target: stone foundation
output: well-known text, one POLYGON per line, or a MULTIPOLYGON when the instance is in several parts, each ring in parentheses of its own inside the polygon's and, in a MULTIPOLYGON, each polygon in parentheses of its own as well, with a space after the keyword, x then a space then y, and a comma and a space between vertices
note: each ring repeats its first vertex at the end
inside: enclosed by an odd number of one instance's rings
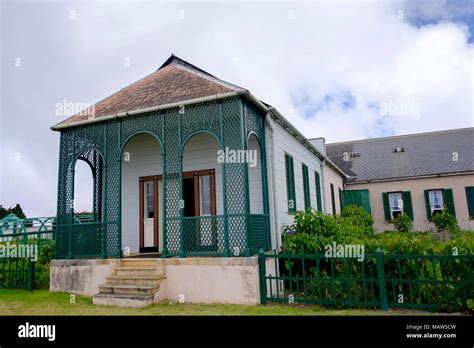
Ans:
MULTIPOLYGON (((222 303, 251 305, 260 303, 258 260, 257 256, 251 257, 235 257, 227 258, 219 257, 154 259, 157 266, 163 269, 166 277, 162 282, 159 292, 155 294, 154 303, 164 301, 192 303, 222 303)), ((97 260, 53 260, 51 264, 51 279, 50 292, 65 292, 91 296, 99 292, 99 285, 106 283, 106 277, 111 275, 115 272, 115 268, 121 265, 121 260, 113 259, 97 260)), ((267 269, 272 266, 267 263, 267 269)))

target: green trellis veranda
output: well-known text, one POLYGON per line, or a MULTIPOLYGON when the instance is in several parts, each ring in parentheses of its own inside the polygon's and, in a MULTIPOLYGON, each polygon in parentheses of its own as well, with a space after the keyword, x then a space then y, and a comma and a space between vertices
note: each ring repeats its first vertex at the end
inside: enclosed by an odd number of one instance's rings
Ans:
POLYGON ((140 133, 149 133, 159 141, 162 149, 162 157, 155 160, 163 162, 163 219, 161 219, 163 235, 163 257, 208 255, 217 256, 248 256, 254 254, 261 248, 268 250, 270 245, 269 217, 265 146, 265 118, 263 113, 243 97, 235 97, 183 106, 136 115, 79 125, 61 131, 59 167, 57 214, 57 258, 92 258, 121 257, 121 165, 123 148, 130 138, 140 133), (222 163, 223 215, 196 217, 184 217, 180 204, 182 197, 182 152, 187 139, 200 132, 205 132, 214 136, 222 149, 246 150, 248 146, 248 137, 252 134, 256 136, 260 145, 262 176, 263 214, 250 214, 248 163, 222 163), (77 160, 84 160, 90 167, 93 174, 94 221, 78 224, 74 218, 74 168, 77 160), (195 231, 202 229, 211 229, 212 243, 207 243, 196 249, 195 231))

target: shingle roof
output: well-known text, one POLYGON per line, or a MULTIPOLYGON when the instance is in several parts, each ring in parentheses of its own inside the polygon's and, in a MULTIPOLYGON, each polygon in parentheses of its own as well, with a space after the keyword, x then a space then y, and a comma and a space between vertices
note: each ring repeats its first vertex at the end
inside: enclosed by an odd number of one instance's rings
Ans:
POLYGON ((460 129, 426 133, 406 135, 328 144, 326 150, 329 158, 350 177, 347 181, 359 181, 378 180, 441 174, 457 173, 474 171, 474 128, 460 129), (396 147, 404 148, 404 152, 393 152, 396 147), (344 156, 351 155, 348 160, 344 160, 344 156))
POLYGON ((163 105, 232 92, 246 91, 244 89, 221 80, 185 61, 173 55, 157 70, 157 71, 135 82, 97 103, 91 108, 91 112, 85 111, 70 117, 55 126, 70 125, 79 122, 85 121, 92 118, 97 118, 163 105))

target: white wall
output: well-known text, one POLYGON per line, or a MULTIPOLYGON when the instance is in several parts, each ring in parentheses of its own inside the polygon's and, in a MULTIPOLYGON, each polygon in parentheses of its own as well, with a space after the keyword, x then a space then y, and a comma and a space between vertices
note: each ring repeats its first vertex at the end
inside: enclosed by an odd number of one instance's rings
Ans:
POLYGON ((321 178, 321 167, 319 158, 292 135, 272 119, 270 127, 273 129, 274 152, 275 158, 271 160, 272 145, 269 140, 270 134, 270 128, 267 124, 267 155, 269 183, 270 203, 271 212, 272 216, 270 220, 272 232, 272 248, 277 247, 276 241, 281 238, 281 228, 285 225, 293 224, 294 218, 294 214, 288 212, 285 160, 285 152, 293 157, 295 180, 296 206, 297 210, 304 210, 304 194, 303 185, 302 162, 308 166, 309 182, 311 206, 316 209, 317 207, 317 201, 315 183, 315 171, 319 172, 321 178), (275 182, 272 181, 272 171, 275 171, 275 182), (273 199, 276 204, 276 210, 273 209, 273 199), (273 195, 273 189, 275 189, 275 195, 273 195), (274 169, 271 164, 274 164, 274 169), (275 225, 275 218, 277 222, 275 225))
MULTIPOLYGON (((139 177, 143 176, 158 175, 162 175, 162 163, 161 148, 159 142, 151 135, 144 133, 132 137, 124 148, 122 160, 122 248, 129 247, 131 252, 135 253, 139 251, 139 177), (124 158, 127 152, 130 156, 130 160, 125 162, 124 158)), ((160 235, 159 250, 162 250, 161 236, 160 235)), ((159 223, 162 223, 160 218, 159 223)))
POLYGON ((343 177, 334 169, 329 165, 325 164, 323 168, 324 179, 323 180, 324 189, 325 213, 329 214, 333 214, 332 205, 332 200, 331 195, 330 184, 333 184, 334 188, 334 198, 335 202, 336 214, 340 214, 341 209, 340 208, 340 202, 339 189, 344 191, 343 177))

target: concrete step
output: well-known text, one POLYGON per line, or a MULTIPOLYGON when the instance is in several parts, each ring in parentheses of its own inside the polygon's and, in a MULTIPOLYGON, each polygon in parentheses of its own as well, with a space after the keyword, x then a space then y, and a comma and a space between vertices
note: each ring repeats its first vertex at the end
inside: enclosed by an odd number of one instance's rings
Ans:
POLYGON ((153 295, 121 294, 100 294, 100 293, 93 296, 93 304, 98 305, 104 305, 126 307, 137 307, 135 308, 145 307, 153 304, 153 295))
POLYGON ((116 275, 138 275, 136 276, 143 275, 163 275, 161 274, 156 266, 123 266, 119 267, 116 267, 116 275))
POLYGON ((159 290, 160 286, 150 285, 135 285, 113 284, 107 284, 107 283, 99 286, 99 294, 117 294, 140 295, 153 295, 159 290))
POLYGON ((106 277, 107 283, 111 284, 126 285, 159 285, 164 278, 165 280, 165 276, 161 275, 111 275, 106 277))
POLYGON ((128 267, 126 266, 134 267, 141 266, 156 267, 160 260, 156 259, 135 259, 129 258, 131 259, 121 259, 121 266, 128 267))

